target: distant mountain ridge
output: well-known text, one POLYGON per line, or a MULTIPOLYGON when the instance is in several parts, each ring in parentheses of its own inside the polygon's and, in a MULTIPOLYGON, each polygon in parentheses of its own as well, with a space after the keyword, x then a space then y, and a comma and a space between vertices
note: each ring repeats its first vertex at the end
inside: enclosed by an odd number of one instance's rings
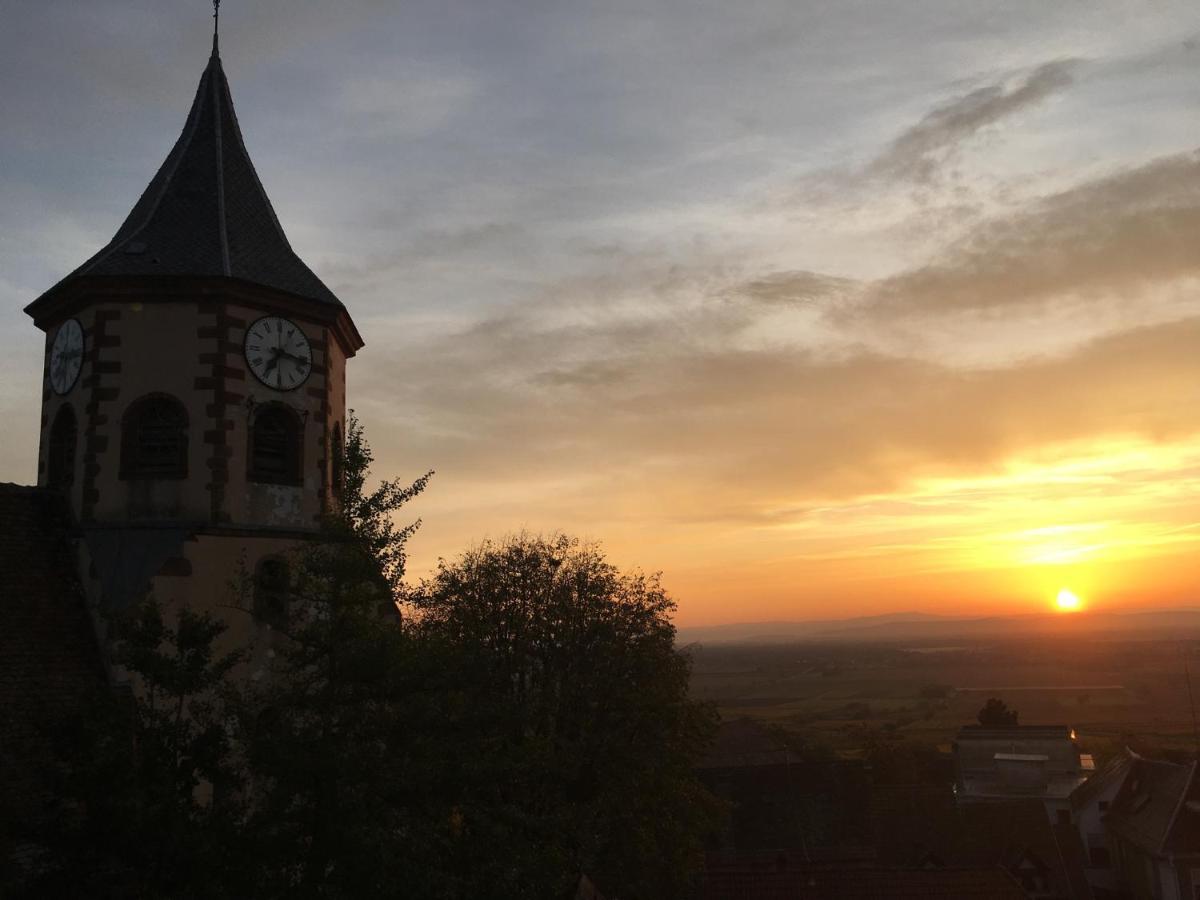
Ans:
POLYGON ((836 620, 778 621, 678 628, 677 640, 680 644, 753 643, 775 643, 799 641, 890 642, 973 640, 1031 635, 1134 635, 1147 638, 1200 638, 1200 608, 1175 610, 1028 614, 1006 616, 964 617, 938 615, 913 611, 836 620))

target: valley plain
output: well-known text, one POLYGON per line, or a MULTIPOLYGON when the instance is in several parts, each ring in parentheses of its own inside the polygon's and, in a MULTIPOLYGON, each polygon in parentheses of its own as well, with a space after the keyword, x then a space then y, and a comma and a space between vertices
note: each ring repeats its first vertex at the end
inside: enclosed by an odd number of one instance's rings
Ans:
POLYGON ((1200 633, 1188 623, 1124 633, 1083 628, 1076 634, 1062 632, 1063 622, 1051 619, 1049 628, 998 629, 1002 637, 981 637, 970 627, 958 630, 936 626, 933 634, 897 625, 895 631, 910 634, 891 640, 820 639, 692 644, 692 695, 715 703, 724 721, 747 718, 778 728, 801 743, 846 756, 858 756, 869 742, 884 736, 937 746, 945 752, 960 726, 972 723, 988 697, 999 697, 1020 714, 1020 724, 1062 724, 1074 727, 1082 748, 1102 760, 1123 745, 1151 754, 1190 752, 1196 748, 1195 723, 1185 670, 1190 670, 1192 695, 1200 695, 1200 633))

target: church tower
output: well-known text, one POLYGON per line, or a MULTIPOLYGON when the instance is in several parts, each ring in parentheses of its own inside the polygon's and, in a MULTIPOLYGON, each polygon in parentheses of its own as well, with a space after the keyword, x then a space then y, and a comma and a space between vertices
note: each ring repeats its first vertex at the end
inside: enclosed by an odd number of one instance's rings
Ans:
POLYGON ((346 362, 364 345, 346 308, 292 250, 245 148, 214 35, 213 49, 178 141, 109 244, 25 308, 46 336, 38 484, 65 494, 76 526, 83 585, 95 609, 117 612, 151 591, 160 601, 204 608, 228 601, 229 582, 243 567, 265 588, 261 622, 287 614, 277 597, 286 591, 285 551, 316 535, 320 517, 338 492, 345 418, 346 362))

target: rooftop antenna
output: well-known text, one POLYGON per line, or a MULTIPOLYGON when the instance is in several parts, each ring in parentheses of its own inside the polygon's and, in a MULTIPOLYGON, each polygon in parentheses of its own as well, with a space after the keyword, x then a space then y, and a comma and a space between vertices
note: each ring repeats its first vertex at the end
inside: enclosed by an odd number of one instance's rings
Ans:
POLYGON ((213 44, 212 54, 215 58, 218 54, 219 13, 220 0, 213 0, 214 16, 213 14, 214 21, 213 44))

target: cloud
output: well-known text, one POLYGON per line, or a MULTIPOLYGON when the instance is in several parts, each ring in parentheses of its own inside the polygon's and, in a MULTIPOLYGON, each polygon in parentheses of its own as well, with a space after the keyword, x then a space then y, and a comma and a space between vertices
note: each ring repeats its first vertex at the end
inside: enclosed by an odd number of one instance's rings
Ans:
POLYGON ((413 426, 404 437, 405 455, 472 483, 555 484, 556 497, 541 499, 556 509, 586 501, 598 520, 632 503, 659 509, 664 517, 755 517, 783 495, 799 498, 844 497, 896 489, 923 472, 986 471, 1012 455, 1048 445, 1116 434, 1168 440, 1196 429, 1178 410, 1194 405, 1200 376, 1200 317, 1126 330, 1046 358, 987 368, 967 369, 845 345, 837 352, 787 343, 753 346, 740 339, 774 308, 753 298, 741 305, 715 298, 686 305, 667 302, 633 316, 621 304, 582 315, 565 289, 557 321, 549 321, 538 308, 518 310, 371 363, 362 388, 380 408, 402 409, 413 426), (596 479, 614 484, 603 497, 595 497, 596 479))
POLYGON ((903 132, 867 167, 865 174, 927 182, 936 176, 952 151, 960 144, 982 130, 1072 85, 1071 69, 1078 63, 1074 60, 1056 60, 1040 65, 1014 83, 1007 80, 986 85, 935 108, 914 125, 903 132))
MULTIPOLYGON (((921 254, 986 218, 1079 178, 1077 165, 1070 171, 1046 167, 1014 177, 1013 163, 1033 152, 1046 156, 1045 145, 1055 141, 1074 142, 1061 134, 1063 115, 1047 115, 1037 121, 1037 149, 1030 146, 1032 130, 1019 120, 1021 115, 1072 86, 1084 66, 1081 59, 1062 57, 993 80, 947 101, 932 102, 919 117, 897 120, 895 111, 913 100, 902 95, 884 111, 874 110, 859 141, 841 147, 832 164, 811 168, 787 184, 765 190, 757 208, 839 233, 846 240, 874 239, 874 245, 893 252, 899 243, 921 254), (999 134, 999 138, 985 143, 980 136, 999 134)), ((974 72, 955 83, 978 83, 981 76, 974 72)), ((1098 64, 1088 63, 1089 76, 1097 72, 1098 64)))
POLYGON ((1019 213, 983 224, 930 263, 881 281, 870 289, 863 310, 872 317, 929 315, 1043 305, 1056 298, 1118 297, 1129 301, 1150 286, 1200 275, 1200 259, 1194 250, 1200 230, 1200 152, 1190 152, 1151 161, 1046 197, 1019 213))
POLYGON ((1154 159, 1038 200, 1019 213, 993 220, 937 255, 935 262, 876 281, 858 281, 805 269, 758 272, 702 257, 684 265, 669 257, 621 255, 621 267, 548 281, 535 292, 441 337, 415 342, 383 361, 364 355, 366 391, 378 409, 400 408, 415 426, 404 436, 405 455, 475 484, 520 486, 565 515, 582 502, 600 518, 647 502, 665 518, 759 521, 781 492, 797 498, 848 497, 897 489, 923 473, 985 470, 1043 446, 1115 435, 1173 440, 1194 427, 1177 412, 1193 402, 1200 369, 1200 323, 1193 304, 1127 301, 1200 275, 1192 247, 1200 226, 1200 153, 1154 159), (960 314, 993 316, 1003 309, 1007 358, 959 366, 909 332, 920 327, 952 343, 960 314), (1101 324, 1098 328, 1066 327, 1054 335, 1059 306, 1075 311, 1101 324), (1085 307, 1093 297, 1110 297, 1129 314, 1106 319, 1085 307), (619 485, 597 499, 598 480, 619 485), (530 486, 553 483, 552 497, 530 486))
POLYGON ((859 285, 855 280, 811 271, 788 271, 768 274, 739 286, 739 293, 743 296, 768 304, 784 304, 788 305, 821 301, 849 293, 859 285))
MULTIPOLYGON (((1011 199, 1007 210, 958 230, 931 220, 927 209, 917 209, 889 228, 915 235, 913 240, 929 247, 927 261, 909 264, 881 277, 854 279, 806 269, 755 272, 724 287, 723 296, 756 312, 757 324, 746 325, 758 338, 773 344, 789 340, 839 355, 859 344, 886 355, 904 355, 977 368, 1016 362, 1040 354, 1057 354, 1108 334, 1185 317, 1193 312, 1200 287, 1200 259, 1193 248, 1200 229, 1200 150, 1167 155, 1108 172, 1022 203, 1011 199)), ((877 245, 866 238, 864 255, 877 245)))

